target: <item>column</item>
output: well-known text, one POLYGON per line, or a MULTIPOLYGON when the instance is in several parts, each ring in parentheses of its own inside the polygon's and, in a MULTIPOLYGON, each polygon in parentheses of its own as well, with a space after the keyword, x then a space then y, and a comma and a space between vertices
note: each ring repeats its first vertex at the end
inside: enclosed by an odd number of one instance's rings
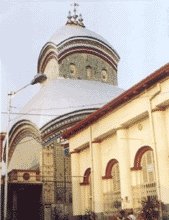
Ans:
POLYGON ((44 220, 47 220, 52 219, 52 204, 54 204, 56 195, 54 189, 55 189, 54 184, 54 178, 56 170, 55 171, 54 156, 54 147, 53 142, 52 144, 43 148, 42 157, 42 171, 43 189, 43 196, 44 214, 44 220))
POLYGON ((71 155, 71 164, 72 180, 72 191, 73 207, 73 215, 81 215, 81 214, 83 210, 81 210, 81 199, 84 199, 82 198, 81 197, 81 192, 80 194, 81 190, 80 181, 81 180, 80 175, 79 158, 79 153, 74 153, 74 151, 71 155))
POLYGON ((119 158, 120 179, 121 192, 122 204, 122 208, 132 208, 132 194, 131 181, 130 160, 129 155, 127 131, 128 130, 124 129, 121 128, 117 130, 117 137, 119 158))
POLYGON ((159 199, 164 203, 169 205, 169 152, 168 147, 167 136, 166 135, 168 131, 166 130, 165 121, 165 112, 161 110, 162 111, 159 110, 152 113, 153 115, 154 132, 155 138, 154 136, 155 143, 153 147, 154 147, 154 154, 156 161, 156 176, 159 190, 159 199))
POLYGON ((103 189, 102 182, 101 163, 100 145, 99 143, 92 143, 91 146, 92 149, 91 149, 93 153, 92 152, 93 160, 92 158, 93 164, 93 190, 94 192, 92 193, 93 197, 92 199, 93 205, 93 211, 98 214, 103 212, 103 189))

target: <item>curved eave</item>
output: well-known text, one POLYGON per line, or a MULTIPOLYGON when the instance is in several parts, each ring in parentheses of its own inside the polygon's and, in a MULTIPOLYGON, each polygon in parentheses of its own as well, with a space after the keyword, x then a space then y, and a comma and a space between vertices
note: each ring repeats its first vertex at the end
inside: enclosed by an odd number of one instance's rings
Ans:
POLYGON ((84 47, 78 46, 76 46, 64 51, 64 52, 58 55, 58 62, 60 62, 66 57, 72 54, 77 53, 82 53, 91 54, 96 56, 99 57, 107 62, 116 70, 117 70, 117 63, 115 63, 115 61, 109 56, 111 55, 108 55, 102 51, 101 50, 90 47, 82 46, 84 47))
POLYGON ((106 47, 114 53, 118 58, 119 60, 120 58, 120 57, 116 50, 109 44, 104 41, 101 40, 93 37, 87 36, 72 36, 74 37, 70 37, 64 40, 58 44, 55 44, 56 43, 51 41, 48 43, 53 43, 59 48, 60 47, 64 44, 70 41, 77 40, 89 40, 99 43, 104 46, 106 47))
POLYGON ((74 111, 70 113, 65 114, 52 120, 45 125, 40 129, 41 131, 41 136, 44 143, 50 142, 53 139, 57 137, 60 137, 61 132, 62 132, 66 129, 70 128, 71 127, 76 123, 82 120, 90 114, 97 110, 99 108, 88 108, 90 109, 85 109, 74 111))
POLYGON ((108 57, 107 61, 110 63, 110 59, 111 60, 113 60, 112 55, 116 61, 111 62, 117 69, 117 64, 114 63, 120 61, 120 57, 118 54, 110 45, 99 39, 93 37, 83 36, 73 36, 75 37, 70 37, 64 40, 58 44, 52 41, 47 42, 43 47, 38 58, 38 62, 37 71, 39 72, 43 72, 44 70, 44 63, 46 59, 50 59, 53 57, 57 60, 58 60, 66 56, 66 54, 69 55, 68 51, 71 51, 71 53, 80 52, 86 52, 84 48, 88 48, 88 51, 97 51, 97 50, 101 53, 97 53, 94 55, 101 56, 101 58, 108 57), (93 47, 92 44, 93 41, 99 44, 103 47, 104 47, 108 50, 110 54, 109 55, 104 52, 98 47, 93 47), (60 51, 59 52, 60 49, 59 48, 63 47, 65 43, 66 45, 68 42, 70 46, 75 39, 77 42, 77 44, 76 45, 72 44, 73 45, 69 47, 65 47, 65 49, 60 51), (82 40, 84 41, 89 40, 92 42, 91 43, 85 44, 87 45, 82 45, 82 44, 78 42, 78 40, 82 40), (77 52, 77 48, 79 49, 77 52), (100 55, 104 54, 103 55, 103 56, 100 55))
POLYGON ((12 136, 16 131, 16 129, 17 131, 19 127, 20 129, 20 127, 28 125, 33 127, 38 131, 39 130, 37 126, 35 125, 37 124, 35 124, 29 120, 25 119, 21 120, 20 120, 15 123, 11 128, 9 134, 9 136, 12 136))
POLYGON ((44 56, 46 53, 46 57, 50 52, 54 52, 52 53, 55 54, 57 60, 58 52, 58 50, 55 44, 51 42, 47 42, 42 48, 39 55, 38 59, 37 70, 38 73, 42 71, 39 70, 43 69, 41 67, 43 62, 45 58, 44 56))
POLYGON ((40 128, 41 132, 45 131, 46 130, 50 127, 57 123, 58 123, 58 121, 64 120, 70 117, 85 113, 89 113, 90 111, 90 113, 97 110, 99 108, 90 108, 86 109, 82 109, 70 112, 62 115, 53 119, 44 125, 40 128))
POLYGON ((78 123, 74 126, 66 131, 62 136, 64 139, 68 139, 78 133, 83 129, 84 129, 104 116, 108 113, 112 111, 123 104, 127 103, 130 100, 138 95, 146 89, 150 88, 152 86, 156 83, 165 78, 169 76, 169 63, 165 65, 151 74, 147 77, 135 85, 128 90, 124 92, 120 95, 95 112, 87 117, 87 118, 78 123))
MULTIPOLYGON (((40 132, 36 125, 29 120, 23 119, 24 120, 20 120, 13 125, 10 130, 9 135, 9 161, 12 156, 15 149, 16 144, 17 146, 16 140, 20 135, 21 139, 23 138, 22 133, 22 132, 27 130, 31 131, 31 130, 36 132, 38 140, 41 141, 41 137, 40 132)), ((6 147, 6 142, 5 140, 4 147, 6 147)), ((4 154, 4 160, 5 158, 5 152, 4 154)))
POLYGON ((60 52, 57 52, 59 51, 54 49, 57 48, 53 46, 53 43, 47 43, 40 55, 39 57, 38 64, 38 72, 44 72, 46 65, 49 61, 49 60, 53 58, 60 62, 66 57, 72 54, 77 53, 83 53, 92 54, 99 57, 107 62, 116 70, 117 70, 117 64, 120 58, 114 52, 110 51, 111 55, 105 52, 99 48, 98 47, 94 47, 91 45, 78 45, 77 43, 76 47, 74 44, 72 47, 66 48, 60 52), (112 57, 115 56, 115 58, 112 57))

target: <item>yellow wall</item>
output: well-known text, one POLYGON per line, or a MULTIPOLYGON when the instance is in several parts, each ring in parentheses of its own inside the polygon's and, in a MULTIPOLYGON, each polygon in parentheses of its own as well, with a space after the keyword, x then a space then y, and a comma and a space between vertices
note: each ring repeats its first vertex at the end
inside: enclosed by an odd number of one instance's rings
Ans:
MULTIPOLYGON (((157 191, 157 195, 160 200, 169 205, 169 136, 168 132, 169 128, 169 78, 159 84, 155 84, 152 88, 140 94, 133 99, 114 110, 103 117, 91 125, 70 138, 69 143, 71 152, 77 151, 76 156, 76 161, 72 155, 72 168, 77 165, 77 157, 78 161, 79 170, 75 171, 74 175, 82 176, 87 168, 91 166, 91 181, 90 185, 92 192, 90 192, 92 206, 89 207, 96 212, 104 212, 104 205, 99 203, 103 202, 103 195, 111 181, 102 179, 105 174, 106 166, 111 159, 115 159, 119 162, 122 208, 133 208, 134 204, 136 205, 133 195, 132 190, 137 190, 138 185, 143 184, 142 181, 141 171, 132 171, 131 169, 134 165, 135 157, 139 149, 145 146, 149 146, 153 151, 153 157, 156 164, 152 166, 155 171, 157 191), (94 188, 98 186, 98 190, 94 188)), ((73 208, 74 214, 83 214, 85 209, 84 200, 87 198, 84 196, 85 186, 78 186, 81 191, 79 202, 80 202, 79 208, 73 204, 73 208)), ((77 198, 79 192, 73 187, 73 198, 77 198)), ((79 179, 79 183, 83 179, 79 179)))

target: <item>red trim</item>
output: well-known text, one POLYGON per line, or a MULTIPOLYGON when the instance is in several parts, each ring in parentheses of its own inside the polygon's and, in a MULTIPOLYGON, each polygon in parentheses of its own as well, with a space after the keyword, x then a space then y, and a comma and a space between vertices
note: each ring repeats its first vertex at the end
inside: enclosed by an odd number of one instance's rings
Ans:
POLYGON ((111 179, 112 177, 111 173, 112 171, 113 166, 119 162, 115 159, 111 159, 108 163, 106 167, 105 176, 102 177, 102 179, 111 179))
POLYGON ((78 123, 74 126, 63 133, 62 136, 63 138, 67 139, 79 132, 81 130, 85 128, 93 123, 109 112, 115 109, 137 95, 142 92, 146 89, 149 88, 156 83, 161 80, 169 76, 169 63, 167 64, 156 71, 141 81, 137 84, 132 87, 128 90, 123 93, 95 112, 90 115, 86 118, 78 123))
POLYGON ((83 182, 79 184, 82 185, 89 185, 90 184, 89 179, 91 172, 91 168, 90 168, 86 169, 86 170, 83 177, 83 182))
POLYGON ((39 72, 44 72, 46 67, 48 63, 51 59, 55 59, 57 62, 57 56, 55 52, 53 51, 52 51, 48 54, 47 55, 44 60, 41 66, 41 71, 39 72))
POLYGON ((137 170, 141 170, 142 169, 141 165, 141 161, 142 157, 143 156, 145 152, 150 151, 152 151, 152 148, 148 146, 144 146, 140 148, 137 152, 135 156, 134 162, 134 166, 130 169, 133 171, 137 170))
POLYGON ((95 55, 101 58, 110 64, 112 67, 117 69, 117 62, 116 64, 112 58, 110 58, 112 57, 106 54, 102 51, 95 48, 87 47, 83 46, 83 48, 81 47, 76 47, 70 48, 66 50, 58 55, 58 62, 60 62, 66 57, 74 53, 86 53, 95 55))

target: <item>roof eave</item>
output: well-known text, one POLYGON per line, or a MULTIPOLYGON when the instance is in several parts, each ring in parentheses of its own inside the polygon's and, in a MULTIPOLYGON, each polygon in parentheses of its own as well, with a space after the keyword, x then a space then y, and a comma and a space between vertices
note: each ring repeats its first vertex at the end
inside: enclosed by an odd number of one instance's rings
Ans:
POLYGON ((63 133, 62 136, 64 139, 68 139, 76 134, 81 130, 90 125, 94 122, 96 121, 106 114, 111 111, 130 100, 132 98, 139 94, 146 89, 150 88, 153 85, 159 81, 169 76, 169 63, 167 63, 167 64, 163 66, 135 85, 111 101, 95 112, 90 115, 86 118, 78 123, 74 126, 63 133))

